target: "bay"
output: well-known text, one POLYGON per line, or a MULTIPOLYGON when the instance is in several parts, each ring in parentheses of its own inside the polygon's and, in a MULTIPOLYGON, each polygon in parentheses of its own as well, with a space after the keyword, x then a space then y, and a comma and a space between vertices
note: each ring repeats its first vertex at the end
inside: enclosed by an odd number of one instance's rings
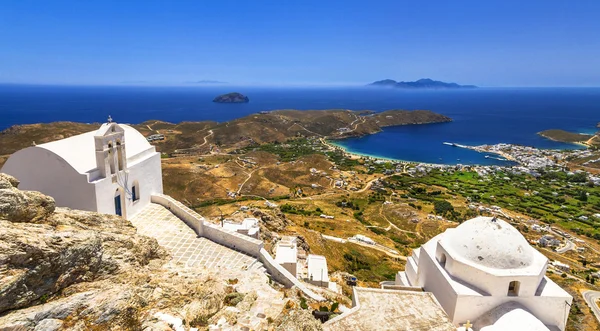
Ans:
POLYGON ((423 162, 453 164, 506 164, 480 153, 445 145, 443 141, 469 145, 512 143, 542 148, 567 149, 582 148, 577 145, 554 142, 539 136, 537 132, 548 129, 558 129, 586 133, 596 132, 596 123, 600 122, 600 88, 482 88, 470 90, 407 90, 367 88, 271 88, 222 86, 210 87, 146 87, 0 85, 0 130, 18 124, 60 121, 93 122, 104 122, 109 114, 120 123, 138 123, 152 119, 174 122, 208 120, 222 122, 262 111, 281 109, 342 109, 384 111, 390 109, 426 109, 451 117, 454 122, 448 123, 391 127, 378 134, 335 142, 353 152, 387 158, 423 162), (215 96, 234 91, 250 96, 250 104, 220 104, 211 102, 215 96))

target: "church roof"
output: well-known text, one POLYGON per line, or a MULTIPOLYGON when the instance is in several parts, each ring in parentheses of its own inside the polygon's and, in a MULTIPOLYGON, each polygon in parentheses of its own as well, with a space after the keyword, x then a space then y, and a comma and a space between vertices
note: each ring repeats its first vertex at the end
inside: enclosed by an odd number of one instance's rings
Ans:
POLYGON ((497 269, 519 269, 531 266, 535 260, 535 252, 524 237, 512 226, 506 222, 500 219, 489 217, 479 217, 466 221, 453 230, 448 230, 445 236, 439 241, 448 251, 455 258, 459 257, 474 264, 497 269))
POLYGON ((550 331, 550 329, 525 308, 516 302, 508 302, 493 309, 482 316, 474 323, 474 328, 483 331, 502 331, 506 330, 517 331, 550 331))
MULTIPOLYGON (((73 167, 78 172, 82 174, 88 173, 96 168, 95 142, 94 137, 101 130, 107 126, 105 123, 99 130, 92 131, 60 140, 38 145, 30 148, 42 148, 54 153, 63 159, 73 167)), ((147 150, 153 147, 148 142, 144 136, 135 129, 127 125, 121 124, 117 124, 124 129, 126 152, 127 159, 147 150)))

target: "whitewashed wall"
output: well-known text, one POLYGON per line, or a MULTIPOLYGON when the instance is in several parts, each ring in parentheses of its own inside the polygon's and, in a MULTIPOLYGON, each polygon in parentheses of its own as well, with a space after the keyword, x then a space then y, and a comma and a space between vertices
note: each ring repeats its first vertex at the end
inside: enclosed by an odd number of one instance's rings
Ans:
POLYGON ((96 211, 97 209, 94 186, 88 183, 87 175, 79 173, 60 157, 51 151, 38 147, 29 147, 15 153, 10 157, 2 168, 1 172, 6 173, 16 178, 21 182, 19 188, 23 190, 34 190, 50 196, 54 198, 57 206, 89 211, 96 211))
MULTIPOLYGON (((123 212, 123 217, 130 218, 134 216, 150 203, 153 194, 162 194, 163 190, 160 153, 154 152, 153 148, 147 152, 140 155, 133 159, 129 159, 127 165, 129 173, 127 177, 127 186, 130 191, 135 180, 137 180, 140 186, 138 194, 140 198, 138 201, 132 201, 130 194, 123 193, 124 197, 122 206, 123 212)), ((114 198, 116 190, 121 187, 124 183, 113 182, 110 176, 94 182, 96 189, 96 201, 99 213, 115 214, 115 207, 114 198)), ((123 170, 119 178, 124 179, 123 170)))

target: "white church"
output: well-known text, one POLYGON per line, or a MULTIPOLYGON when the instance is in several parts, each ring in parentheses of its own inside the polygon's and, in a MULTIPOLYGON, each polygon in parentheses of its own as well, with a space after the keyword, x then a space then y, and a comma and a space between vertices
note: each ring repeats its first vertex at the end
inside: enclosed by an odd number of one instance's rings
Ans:
POLYGON ((54 198, 57 206, 123 216, 125 218, 131 218, 149 204, 152 194, 159 194, 163 192, 160 155, 141 133, 128 125, 113 123, 109 117, 109 122, 104 124, 97 130, 56 141, 25 148, 10 156, 1 171, 17 178, 20 182, 19 189, 39 191, 54 198))
POLYGON ((428 292, 432 292, 453 323, 460 326, 466 325, 468 329, 486 331, 519 330, 564 330, 573 298, 564 290, 545 275, 549 260, 529 244, 519 231, 505 221, 490 217, 478 217, 467 221, 453 229, 449 229, 435 237, 414 251, 407 261, 405 271, 397 274, 395 284, 401 286, 421 287, 428 292))

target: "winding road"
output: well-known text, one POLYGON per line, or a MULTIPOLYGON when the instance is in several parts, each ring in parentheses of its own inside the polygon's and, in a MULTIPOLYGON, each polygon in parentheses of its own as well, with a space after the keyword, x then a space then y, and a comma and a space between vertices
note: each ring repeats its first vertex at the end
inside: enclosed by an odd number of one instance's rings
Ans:
POLYGON ((581 292, 584 299, 593 312, 597 320, 600 322, 600 309, 596 303, 600 298, 600 292, 598 291, 586 290, 588 291, 583 291, 581 292))
POLYGON ((196 146, 199 147, 200 147, 204 145, 209 141, 206 139, 214 134, 213 130, 209 130, 208 132, 210 133, 208 135, 204 137, 204 142, 200 145, 196 146))
POLYGON ((562 254, 570 250, 575 249, 575 246, 572 241, 568 240, 566 240, 566 244, 565 246, 560 248, 556 250, 557 253, 562 254))

